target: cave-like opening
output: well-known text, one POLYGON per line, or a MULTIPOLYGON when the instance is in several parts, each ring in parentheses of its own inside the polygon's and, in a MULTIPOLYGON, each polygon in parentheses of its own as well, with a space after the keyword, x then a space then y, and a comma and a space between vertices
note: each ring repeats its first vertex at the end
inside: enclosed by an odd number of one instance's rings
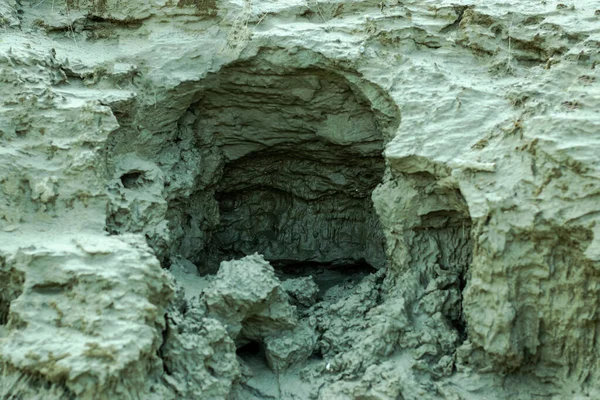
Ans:
MULTIPOLYGON (((231 65, 206 78, 182 125, 182 136, 190 135, 203 158, 198 167, 210 173, 210 178, 200 176, 196 190, 188 199, 176 199, 170 203, 169 218, 181 244, 175 251, 197 264, 201 273, 214 271, 221 261, 242 257, 257 252, 273 263, 332 267, 364 265, 362 271, 385 266, 385 239, 370 196, 382 179, 386 167, 383 155, 385 131, 398 122, 392 118, 382 118, 361 90, 342 75, 326 69, 282 67, 255 61, 231 65)), ((178 143, 187 143, 185 138, 177 137, 178 143)))
POLYGON ((236 355, 244 359, 252 357, 257 358, 264 359, 264 352, 263 345, 259 342, 255 341, 251 341, 247 343, 236 348, 236 355))

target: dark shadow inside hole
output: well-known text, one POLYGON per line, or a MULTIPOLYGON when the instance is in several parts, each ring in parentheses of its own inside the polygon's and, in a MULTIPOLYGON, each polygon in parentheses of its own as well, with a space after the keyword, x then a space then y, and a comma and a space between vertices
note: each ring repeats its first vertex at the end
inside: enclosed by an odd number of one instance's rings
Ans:
POLYGON ((460 339, 460 343, 463 343, 467 338, 467 328, 465 319, 462 310, 463 296, 467 281, 465 274, 461 274, 459 277, 459 289, 461 296, 461 311, 460 315, 458 319, 451 319, 451 324, 456 330, 458 334, 460 339))
POLYGON ((139 171, 131 171, 120 176, 120 180, 124 187, 130 189, 136 188, 141 186, 144 184, 143 173, 139 171))
POLYGON ((254 341, 248 343, 237 348, 236 354, 243 359, 248 358, 253 358, 260 357, 264 356, 264 352, 263 347, 261 343, 254 341))
POLYGON ((355 262, 363 258, 378 267, 385 265, 384 235, 372 205, 371 194, 382 178, 385 166, 383 158, 377 155, 367 156, 358 156, 342 146, 324 144, 317 140, 292 149, 283 145, 258 153, 254 152, 224 165, 223 175, 214 196, 219 208, 219 223, 211 230, 204 248, 208 267, 214 269, 217 262, 224 259, 239 258, 257 252, 269 260, 285 260, 298 263, 309 260, 313 262, 346 264, 355 262))
POLYGON ((0 302, 0 326, 5 325, 8 321, 9 309, 9 305, 2 304, 1 300, 0 302))
POLYGON ((319 346, 315 346, 315 347, 312 354, 310 355, 309 360, 318 361, 324 360, 324 358, 321 347, 319 346))

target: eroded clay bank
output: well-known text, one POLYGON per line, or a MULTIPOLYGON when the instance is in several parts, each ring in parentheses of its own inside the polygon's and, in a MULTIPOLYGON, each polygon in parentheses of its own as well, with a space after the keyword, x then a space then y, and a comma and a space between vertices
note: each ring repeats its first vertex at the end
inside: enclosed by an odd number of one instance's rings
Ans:
POLYGON ((495 1, 238 1, 0 1, 0 399, 527 399, 598 398, 598 350, 596 340, 600 261, 599 204, 600 97, 599 82, 600 11, 594 2, 517 4, 495 1))

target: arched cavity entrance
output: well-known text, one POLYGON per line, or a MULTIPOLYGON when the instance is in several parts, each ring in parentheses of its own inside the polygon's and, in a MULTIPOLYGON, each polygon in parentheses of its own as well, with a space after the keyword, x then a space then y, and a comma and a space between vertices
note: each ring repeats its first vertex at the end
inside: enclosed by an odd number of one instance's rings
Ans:
POLYGON ((171 202, 170 212, 172 224, 184 225, 179 252, 208 271, 214 269, 220 261, 258 252, 273 263, 321 263, 335 266, 364 263, 379 269, 385 264, 384 236, 371 200, 371 192, 381 182, 385 167, 382 155, 385 134, 397 121, 378 114, 362 91, 342 75, 320 68, 284 68, 262 60, 255 60, 229 66, 206 79, 196 101, 190 108, 182 126, 181 136, 191 135, 204 155, 203 167, 213 175, 210 179, 199 179, 198 189, 187 201, 181 199, 171 202))

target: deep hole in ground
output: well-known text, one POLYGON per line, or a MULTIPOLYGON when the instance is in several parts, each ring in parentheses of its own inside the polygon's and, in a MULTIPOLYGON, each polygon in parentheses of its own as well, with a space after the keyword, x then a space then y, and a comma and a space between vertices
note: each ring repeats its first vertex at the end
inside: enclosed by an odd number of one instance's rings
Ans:
POLYGON ((188 148, 198 153, 200 172, 192 196, 173 198, 169 203, 168 216, 174 244, 171 253, 179 254, 196 264, 201 274, 214 273, 221 261, 239 258, 257 252, 270 262, 329 267, 349 266, 350 271, 360 264, 378 269, 386 266, 385 239, 371 200, 372 191, 382 180, 386 164, 382 155, 385 134, 397 126, 398 121, 376 110, 361 90, 342 75, 327 69, 282 67, 259 59, 235 63, 205 78, 196 100, 181 119, 179 132, 173 143, 185 157, 188 148))
POLYGON ((142 185, 143 185, 143 173, 139 171, 132 171, 121 175, 120 180, 124 187, 130 189, 138 187, 142 185))
POLYGON ((341 159, 348 150, 319 143, 315 147, 314 153, 282 149, 258 154, 251 154, 239 160, 226 164, 216 195, 219 206, 220 224, 213 232, 208 247, 213 257, 220 259, 237 258, 257 251, 271 261, 285 260, 318 262, 340 265, 366 259, 380 267, 384 262, 384 242, 378 219, 373 210, 370 197, 371 192, 381 179, 383 172, 383 161, 381 157, 364 157, 348 154, 345 163, 341 159), (331 159, 324 159, 327 153, 331 159))

